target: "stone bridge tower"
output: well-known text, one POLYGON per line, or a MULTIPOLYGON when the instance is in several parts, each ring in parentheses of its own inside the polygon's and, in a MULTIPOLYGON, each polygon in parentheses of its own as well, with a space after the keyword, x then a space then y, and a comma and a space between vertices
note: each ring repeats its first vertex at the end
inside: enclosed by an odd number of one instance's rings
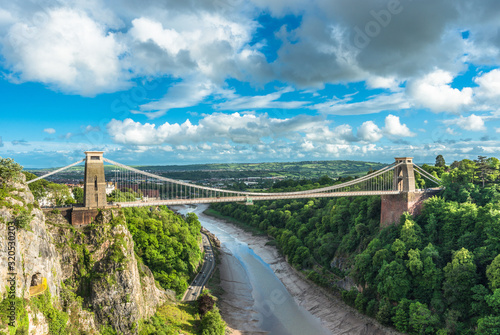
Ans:
POLYGON ((401 157, 399 158, 395 158, 397 164, 402 163, 404 164, 394 169, 394 173, 393 188, 394 190, 398 190, 405 193, 411 192, 415 192, 415 180, 413 166, 412 157, 401 157))
POLYGON ((103 208, 107 205, 106 196, 106 185, 104 172, 103 155, 103 151, 87 151, 86 154, 84 181, 84 207, 89 208, 103 208))
POLYGON ((102 209, 107 207, 105 174, 104 175, 103 151, 87 151, 86 153, 84 180, 84 202, 83 207, 73 207, 71 214, 71 221, 73 225, 79 227, 91 223, 98 213, 98 209, 102 209))
POLYGON ((420 190, 416 190, 415 185, 415 181, 412 157, 396 157, 396 164, 404 163, 394 169, 393 190, 400 191, 400 194, 388 195, 381 195, 381 215, 380 224, 381 228, 394 224, 399 224, 400 218, 403 213, 407 212, 411 214, 419 214, 424 200, 434 194, 430 192, 426 193, 420 190))

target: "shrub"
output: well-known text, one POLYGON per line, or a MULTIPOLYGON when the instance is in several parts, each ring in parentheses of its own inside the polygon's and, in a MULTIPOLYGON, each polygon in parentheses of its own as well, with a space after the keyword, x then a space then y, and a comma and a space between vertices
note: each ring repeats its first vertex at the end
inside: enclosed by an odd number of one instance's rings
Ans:
POLYGON ((30 224, 32 217, 33 216, 25 212, 23 212, 17 216, 14 222, 17 228, 24 229, 26 229, 30 227, 29 223, 30 224))
POLYGON ((201 328, 202 330, 201 335, 224 335, 225 333, 226 325, 221 316, 219 310, 216 308, 211 311, 207 312, 201 321, 201 328))
POLYGON ((0 179, 3 179, 4 182, 10 180, 14 181, 18 181, 19 179, 19 175, 23 168, 22 166, 17 163, 11 158, 1 158, 0 156, 0 179))

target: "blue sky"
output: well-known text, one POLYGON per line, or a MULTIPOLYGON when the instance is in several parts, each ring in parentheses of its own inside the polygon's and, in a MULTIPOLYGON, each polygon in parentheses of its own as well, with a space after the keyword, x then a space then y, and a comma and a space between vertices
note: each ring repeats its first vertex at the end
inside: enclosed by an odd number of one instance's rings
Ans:
POLYGON ((0 156, 13 158, 26 167, 52 167, 66 165, 82 158, 84 150, 104 150, 108 158, 127 164, 184 164, 199 163, 321 160, 343 159, 388 162, 401 155, 414 156, 416 162, 432 162, 439 153, 449 162, 480 155, 497 156, 500 148, 500 128, 498 103, 500 99, 500 5, 498 1, 400 0, 313 0, 309 1, 285 0, 123 1, 119 5, 112 1, 22 0, 0 5, 0 156))

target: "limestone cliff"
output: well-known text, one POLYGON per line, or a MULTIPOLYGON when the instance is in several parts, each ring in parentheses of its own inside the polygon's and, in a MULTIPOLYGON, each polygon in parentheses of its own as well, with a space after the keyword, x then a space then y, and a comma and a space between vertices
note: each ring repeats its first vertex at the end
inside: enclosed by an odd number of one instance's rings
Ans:
MULTIPOLYGON (((85 332, 91 334, 97 334, 102 327, 109 326, 121 334, 137 334, 139 321, 154 314, 158 305, 169 299, 175 299, 174 294, 158 288, 149 269, 136 259, 134 251, 134 243, 125 223, 125 219, 119 210, 106 210, 101 212, 92 224, 80 229, 75 228, 61 215, 56 212, 45 214, 38 208, 22 174, 17 182, 0 182, 3 186, 0 192, 0 278, 0 301, 5 300, 7 296, 9 273, 16 273, 15 280, 16 296, 27 300, 20 300, 26 315, 24 323, 29 324, 27 331, 31 334, 49 334, 54 324, 44 316, 40 297, 29 299, 29 287, 38 284, 43 277, 47 279, 48 289, 43 299, 65 316, 60 318, 73 333, 85 332), (13 269, 8 270, 8 227, 17 224, 16 232, 15 265, 13 269)), ((5 328, 5 319, 0 324, 0 331, 5 328)))
MULTIPOLYGON (((28 299, 33 276, 39 276, 47 278, 48 288, 53 295, 59 296, 61 284, 61 275, 60 257, 52 241, 52 237, 47 231, 43 213, 34 203, 34 197, 25 183, 23 174, 18 182, 9 182, 4 185, 0 197, 0 265, 0 296, 5 296, 7 280, 11 278, 10 273, 15 273, 15 280, 16 296, 28 299), (15 229, 15 238, 16 244, 14 248, 15 258, 9 260, 8 245, 9 236, 13 238, 14 234, 8 235, 8 224, 14 222, 18 223, 26 220, 27 228, 15 229), (9 271, 7 264, 13 261, 14 265, 14 271, 9 271)), ((0 187, 3 185, 0 180, 0 187)))
POLYGON ((174 295, 156 287, 152 274, 148 268, 136 260, 134 252, 134 243, 125 223, 125 219, 118 210, 105 210, 100 213, 92 224, 81 229, 76 229, 69 225, 60 214, 48 214, 49 230, 63 259, 62 272, 62 280, 75 289, 78 294, 84 298, 84 306, 94 312, 97 323, 101 325, 108 324, 120 333, 125 334, 137 334, 138 321, 154 314, 158 305, 169 299, 175 299, 174 295))

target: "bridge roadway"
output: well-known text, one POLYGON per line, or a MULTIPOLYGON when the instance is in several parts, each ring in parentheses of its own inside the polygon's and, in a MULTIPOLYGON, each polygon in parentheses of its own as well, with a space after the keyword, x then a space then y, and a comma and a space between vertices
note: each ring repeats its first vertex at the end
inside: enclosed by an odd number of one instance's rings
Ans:
POLYGON ((122 207, 141 207, 150 206, 173 205, 200 204, 203 203, 232 202, 246 202, 248 198, 254 201, 289 199, 320 198, 321 197, 337 197, 360 196, 385 195, 400 194, 400 191, 357 191, 355 192, 327 192, 319 193, 297 194, 288 194, 284 193, 280 195, 266 195, 263 192, 262 195, 248 197, 244 196, 217 197, 205 198, 181 199, 156 200, 146 201, 120 202, 114 202, 113 205, 118 205, 122 207))

